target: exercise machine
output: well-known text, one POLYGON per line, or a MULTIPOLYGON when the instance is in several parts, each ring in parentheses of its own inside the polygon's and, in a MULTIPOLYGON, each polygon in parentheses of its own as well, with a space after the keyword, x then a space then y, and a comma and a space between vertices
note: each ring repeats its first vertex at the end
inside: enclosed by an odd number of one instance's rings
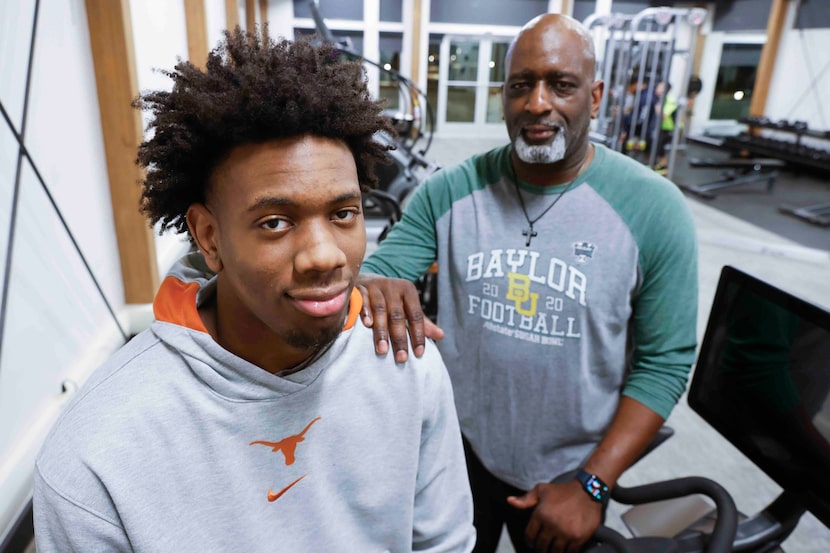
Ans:
POLYGON ((335 46, 344 59, 355 60, 375 68, 389 81, 397 85, 401 109, 397 110, 385 110, 384 115, 390 119, 397 133, 394 137, 387 134, 377 134, 376 140, 391 148, 389 152, 392 163, 388 165, 381 165, 376 168, 379 182, 378 189, 392 195, 401 203, 421 181, 439 169, 439 165, 427 159, 427 153, 431 145, 435 125, 434 112, 426 94, 413 81, 401 74, 363 56, 353 48, 349 40, 339 41, 328 27, 319 7, 317 0, 310 0, 309 5, 319 39, 335 46))
POLYGON ((667 174, 671 179, 689 99, 689 87, 695 44, 699 28, 706 18, 707 10, 700 8, 653 7, 645 9, 633 16, 621 14, 590 15, 583 22, 593 36, 597 54, 598 77, 605 82, 605 89, 600 104, 599 114, 592 127, 591 139, 619 151, 624 150, 652 167, 661 153, 657 149, 663 112, 663 98, 656 98, 658 82, 676 81, 673 89, 678 96, 676 118, 668 157, 667 174), (628 84, 635 84, 633 95, 627 95, 628 84), (622 135, 626 137, 625 141, 619 140, 622 135), (627 128, 622 123, 629 120, 627 128))
MULTIPOLYGON (((784 119, 774 121, 766 117, 748 117, 738 121, 747 125, 747 130, 735 136, 725 138, 724 146, 733 150, 745 151, 756 155, 771 156, 783 161, 794 168, 825 176, 830 175, 830 130, 810 129, 806 121, 791 121, 784 119)), ((830 201, 804 206, 780 205, 778 211, 795 216, 810 223, 822 226, 830 226, 830 201)))
MULTIPOLYGON (((762 182, 767 182, 766 191, 771 191, 779 169, 787 168, 823 176, 830 175, 830 131, 811 129, 805 121, 791 121, 784 119, 774 121, 766 117, 750 116, 738 121, 748 126, 745 131, 735 135, 722 137, 700 136, 688 136, 689 141, 731 152, 729 159, 689 159, 691 168, 722 168, 727 170, 723 178, 717 181, 699 184, 681 184, 681 188, 700 197, 713 199, 720 190, 762 182)), ((799 218, 815 225, 830 226, 830 200, 805 206, 779 205, 779 211, 799 218)))
MULTIPOLYGON (((778 170, 786 166, 785 162, 776 158, 732 157, 724 160, 705 158, 689 158, 689 165, 693 168, 722 169, 726 170, 720 179, 709 182, 693 184, 678 184, 682 189, 705 199, 714 199, 717 192, 730 188, 756 183, 766 183, 766 191, 771 192, 778 174, 778 170)), ((689 141, 697 142, 712 146, 723 147, 724 139, 713 139, 689 137, 689 141)))
POLYGON ((364 195, 363 204, 367 230, 367 256, 384 237, 393 223, 399 219, 401 206, 414 189, 429 176, 440 169, 440 165, 427 159, 435 126, 434 112, 426 94, 412 81, 399 73, 385 68, 380 64, 366 58, 354 50, 349 41, 339 41, 328 27, 316 0, 310 0, 309 5, 319 39, 336 47, 343 59, 356 60, 376 68, 389 81, 397 84, 402 109, 394 111, 385 110, 384 115, 390 119, 396 132, 394 136, 384 133, 377 133, 375 140, 388 147, 390 164, 376 166, 378 181, 377 190, 364 195))
POLYGON ((680 479, 629 488, 619 486, 612 491, 612 500, 635 506, 622 516, 633 536, 628 538, 603 526, 595 537, 603 544, 588 550, 592 553, 616 551, 647 552, 742 552, 765 553, 782 552, 781 543, 792 533, 804 513, 809 511, 823 524, 830 527, 830 349, 830 312, 735 268, 726 265, 721 274, 688 395, 688 404, 698 415, 781 487, 782 493, 759 512, 749 517, 736 511, 734 502, 721 486, 708 479, 680 479), (661 500, 684 498, 670 508, 661 505, 647 516, 630 516, 661 500), (700 510, 699 494, 709 496, 716 504, 700 510), (692 521, 678 528, 674 521, 684 518, 692 521), (662 511, 658 525, 654 523, 655 513, 662 511))

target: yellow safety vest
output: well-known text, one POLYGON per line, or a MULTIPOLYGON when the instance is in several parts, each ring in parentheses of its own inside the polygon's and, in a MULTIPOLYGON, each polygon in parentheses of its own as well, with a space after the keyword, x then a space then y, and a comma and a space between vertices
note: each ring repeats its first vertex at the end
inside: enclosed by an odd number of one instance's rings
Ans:
POLYGON ((675 127, 674 115, 677 109, 677 102, 675 98, 667 95, 664 101, 663 108, 663 114, 661 126, 661 129, 665 131, 673 131, 675 127))

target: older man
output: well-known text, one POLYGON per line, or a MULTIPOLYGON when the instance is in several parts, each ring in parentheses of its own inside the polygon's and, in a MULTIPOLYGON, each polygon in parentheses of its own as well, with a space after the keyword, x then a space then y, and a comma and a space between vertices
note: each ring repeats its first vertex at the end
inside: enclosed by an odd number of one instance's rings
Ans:
POLYGON ((695 235, 689 209, 675 186, 633 160, 589 141, 589 125, 599 108, 604 83, 595 80, 595 53, 589 32, 571 17, 551 14, 532 19, 513 40, 506 56, 502 108, 511 143, 442 170, 421 186, 409 201, 403 218, 363 266, 360 280, 368 308, 363 322, 374 327, 377 353, 393 350, 397 359, 406 359, 408 325, 417 356, 427 334, 442 336, 426 326, 411 282, 438 261, 439 323, 445 333, 439 345, 453 382, 473 492, 478 540, 476 551, 494 551, 505 523, 517 551, 576 551, 599 526, 610 489, 647 446, 683 393, 696 347, 697 272, 695 235), (549 481, 570 470, 575 476, 555 485, 549 481))

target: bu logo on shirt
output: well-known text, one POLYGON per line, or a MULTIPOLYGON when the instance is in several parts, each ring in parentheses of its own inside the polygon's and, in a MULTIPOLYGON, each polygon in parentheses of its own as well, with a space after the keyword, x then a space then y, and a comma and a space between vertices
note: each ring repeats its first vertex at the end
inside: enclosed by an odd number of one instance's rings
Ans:
POLYGON ((540 294, 530 292, 531 279, 527 276, 514 273, 508 273, 509 285, 508 291, 506 298, 515 302, 516 312, 522 315, 529 316, 535 315, 537 311, 537 302, 540 294))
MULTIPOLYGON (((306 426, 300 433, 286 437, 276 442, 260 440, 253 441, 248 445, 263 445, 271 448, 272 453, 281 452, 284 457, 285 466, 291 465, 295 462, 297 445, 305 440, 305 435, 314 423, 320 420, 322 417, 317 417, 310 422, 306 426)), ((272 489, 269 489, 267 498, 269 502, 274 502, 306 476, 308 474, 304 474, 277 492, 273 492, 272 489)))

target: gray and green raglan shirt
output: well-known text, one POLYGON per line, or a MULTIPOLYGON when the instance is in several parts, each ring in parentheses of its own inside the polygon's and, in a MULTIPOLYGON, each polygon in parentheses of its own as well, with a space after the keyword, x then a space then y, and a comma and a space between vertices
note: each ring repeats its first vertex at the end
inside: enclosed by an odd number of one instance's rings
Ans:
MULTIPOLYGON (((439 323, 447 335, 438 345, 451 376, 462 431, 488 470, 508 483, 526 490, 580 464, 600 441, 615 414, 621 391, 666 418, 684 391, 696 348, 697 275, 696 235, 690 212, 678 188, 639 163, 597 144, 592 163, 553 207, 533 225, 537 234, 528 247, 522 232, 528 225, 518 199, 510 159, 509 144, 438 172, 414 192, 399 223, 363 265, 363 272, 416 280, 437 259, 439 323)), ((519 183, 529 218, 541 214, 566 186, 542 187, 519 183)))

